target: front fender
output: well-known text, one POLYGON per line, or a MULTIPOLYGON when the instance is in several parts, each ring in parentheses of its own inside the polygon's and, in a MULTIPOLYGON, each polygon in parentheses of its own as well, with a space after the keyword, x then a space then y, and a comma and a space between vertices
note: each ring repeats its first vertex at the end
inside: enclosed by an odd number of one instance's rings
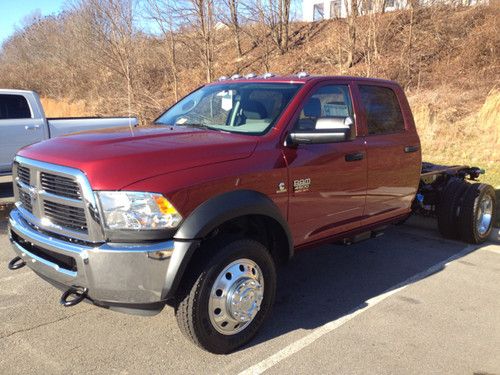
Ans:
POLYGON ((197 207, 181 225, 173 238, 183 240, 202 239, 223 223, 234 218, 250 215, 258 215, 267 216, 277 221, 285 230, 290 243, 291 243, 291 235, 286 221, 283 217, 279 209, 272 200, 263 194, 256 191, 248 190, 237 190, 216 196, 208 200, 197 207))
POLYGON ((184 220, 174 237, 175 247, 167 272, 164 298, 168 299, 174 296, 187 266, 194 253, 203 239, 215 229, 229 220, 248 215, 259 215, 268 217, 279 223, 286 234, 288 241, 289 258, 293 255, 293 240, 287 222, 283 217, 279 209, 272 200, 263 194, 252 190, 237 190, 213 197, 200 205, 184 220))

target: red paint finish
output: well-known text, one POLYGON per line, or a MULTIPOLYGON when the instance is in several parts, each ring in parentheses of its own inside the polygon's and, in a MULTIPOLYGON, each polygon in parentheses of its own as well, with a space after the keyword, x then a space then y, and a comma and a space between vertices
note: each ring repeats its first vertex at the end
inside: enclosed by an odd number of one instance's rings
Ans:
MULTIPOLYGON (((47 142, 39 143, 22 150, 19 154, 25 157, 76 168, 85 171, 94 190, 118 190, 134 182, 163 174, 236 159, 243 159, 249 157, 257 145, 258 137, 187 128, 159 126, 136 128, 122 128, 77 134, 72 136, 55 138, 47 142)), ((161 187, 155 185, 153 191, 161 187)))
POLYGON ((266 135, 256 136, 178 127, 158 126, 104 130, 57 138, 28 147, 20 151, 20 156, 80 169, 86 173, 94 190, 127 190, 159 192, 165 195, 185 217, 206 200, 216 195, 239 189, 255 190, 270 197, 288 221, 296 247, 300 247, 370 228, 379 223, 385 223, 408 212, 418 186, 421 160, 420 152, 404 153, 405 146, 420 146, 409 106, 400 87, 389 81, 348 77, 275 77, 268 79, 253 79, 244 81, 263 82, 298 82, 303 84, 273 128, 266 135), (285 146, 285 140, 293 127, 305 101, 317 87, 326 84, 341 84, 349 86, 354 111, 356 135, 351 141, 327 144, 303 144, 293 147, 285 146), (406 129, 402 133, 374 136, 368 135, 364 110, 360 102, 358 84, 380 85, 392 88, 397 95, 404 116, 406 129), (311 179, 308 188, 301 191, 294 191, 294 180, 311 179), (365 156, 360 160, 347 162, 346 154, 361 153, 365 156))

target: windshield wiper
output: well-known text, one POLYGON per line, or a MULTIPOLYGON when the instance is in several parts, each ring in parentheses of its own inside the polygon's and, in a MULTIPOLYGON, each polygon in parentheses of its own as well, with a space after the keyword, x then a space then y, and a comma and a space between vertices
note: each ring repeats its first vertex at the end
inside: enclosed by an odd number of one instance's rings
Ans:
POLYGON ((185 123, 181 124, 176 124, 176 126, 185 126, 197 128, 201 129, 212 130, 220 130, 215 128, 214 128, 204 124, 198 123, 185 123))

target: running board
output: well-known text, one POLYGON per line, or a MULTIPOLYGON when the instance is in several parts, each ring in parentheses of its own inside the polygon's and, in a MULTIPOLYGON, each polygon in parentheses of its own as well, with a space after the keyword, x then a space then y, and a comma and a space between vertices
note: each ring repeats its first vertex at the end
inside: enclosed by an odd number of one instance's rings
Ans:
POLYGON ((383 235, 384 231, 387 227, 385 225, 384 227, 378 228, 374 230, 370 231, 363 232, 354 236, 355 237, 345 238, 341 241, 345 245, 350 245, 364 241, 370 239, 379 237, 383 235))

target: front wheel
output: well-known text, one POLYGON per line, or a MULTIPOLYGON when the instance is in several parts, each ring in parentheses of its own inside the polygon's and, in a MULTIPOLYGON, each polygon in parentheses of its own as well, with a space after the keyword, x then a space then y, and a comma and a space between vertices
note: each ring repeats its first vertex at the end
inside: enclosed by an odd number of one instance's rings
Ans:
POLYGON ((200 347, 213 353, 222 354, 231 352, 248 342, 254 337, 268 314, 274 302, 276 287, 276 273, 273 260, 267 249, 259 242, 249 239, 233 240, 228 243, 221 243, 199 249, 209 254, 210 258, 207 262, 199 267, 193 280, 190 284, 185 286, 185 291, 181 295, 175 311, 177 320, 182 333, 200 347))

